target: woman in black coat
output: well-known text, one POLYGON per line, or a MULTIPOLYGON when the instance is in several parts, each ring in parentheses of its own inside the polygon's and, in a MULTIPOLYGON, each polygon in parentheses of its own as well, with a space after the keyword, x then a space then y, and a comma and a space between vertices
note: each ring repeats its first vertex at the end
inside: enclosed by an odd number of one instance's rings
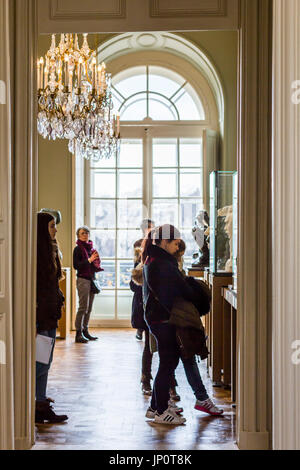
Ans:
POLYGON ((62 275, 60 259, 57 242, 55 238, 57 232, 56 225, 56 221, 53 216, 47 213, 38 213, 37 250, 37 288, 36 292, 37 298, 36 321, 37 334, 54 339, 50 358, 48 364, 36 362, 36 408, 35 419, 36 423, 43 423, 47 421, 51 423, 63 422, 69 418, 65 415, 57 416, 51 406, 46 394, 48 375, 52 360, 58 322, 61 316, 61 311, 64 301, 64 297, 59 288, 59 281, 62 275))
POLYGON ((155 422, 163 424, 183 424, 186 420, 171 407, 169 401, 169 390, 172 376, 178 364, 180 355, 176 337, 176 328, 169 323, 170 314, 176 297, 180 297, 193 302, 194 298, 194 292, 182 275, 178 268, 178 264, 174 256, 178 252, 180 245, 180 232, 174 227, 170 225, 164 225, 151 231, 144 243, 142 258, 144 264, 143 271, 143 299, 145 310, 145 320, 157 342, 159 357, 159 368, 154 383, 151 404, 146 413, 146 417, 153 418, 155 422))
MULTIPOLYGON (((141 243, 137 243, 134 248, 134 268, 132 271, 132 275, 130 284, 130 288, 134 293, 132 305, 132 310, 131 323, 133 328, 145 331, 145 340, 142 358, 142 374, 141 376, 142 390, 145 395, 151 395, 152 393, 151 381, 153 378, 151 372, 153 355, 150 348, 150 334, 148 326, 144 319, 143 292, 142 293, 143 279, 143 266, 141 262, 141 243)), ((169 393, 171 399, 179 402, 180 398, 176 391, 177 382, 174 373, 171 379, 171 383, 169 393)))

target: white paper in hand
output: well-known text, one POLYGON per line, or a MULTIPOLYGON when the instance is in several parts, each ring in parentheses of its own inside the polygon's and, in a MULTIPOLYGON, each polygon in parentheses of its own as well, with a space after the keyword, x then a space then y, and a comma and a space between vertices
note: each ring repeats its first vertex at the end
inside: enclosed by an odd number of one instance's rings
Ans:
POLYGON ((54 345, 54 340, 53 338, 37 334, 36 339, 36 362, 37 362, 48 365, 50 360, 50 356, 52 351, 53 343, 54 345))

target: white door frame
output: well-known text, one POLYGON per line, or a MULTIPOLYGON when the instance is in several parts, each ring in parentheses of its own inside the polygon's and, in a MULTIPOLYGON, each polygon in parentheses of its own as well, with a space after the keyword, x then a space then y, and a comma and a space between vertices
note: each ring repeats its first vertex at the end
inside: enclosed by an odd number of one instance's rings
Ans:
MULTIPOLYGON (((238 409, 237 438, 240 449, 265 449, 270 447, 271 415, 271 348, 271 331, 269 327, 271 316, 270 254, 271 226, 271 100, 272 0, 239 0, 239 89, 238 110, 239 114, 238 151, 239 181, 239 256, 238 339, 238 409)), ((13 223, 14 227, 14 271, 13 288, 14 348, 15 358, 14 379, 15 401, 14 407, 15 423, 15 446, 28 449, 34 440, 33 411, 34 395, 35 274, 36 215, 38 186, 37 179, 36 82, 35 70, 38 20, 36 14, 37 0, 15 0, 8 3, 16 9, 16 28, 12 17, 10 25, 15 42, 15 71, 13 161, 15 172, 13 223)), ((84 29, 88 32, 97 30, 97 20, 73 22, 72 14, 62 16, 57 10, 52 12, 52 20, 58 30, 72 31, 84 29)), ((159 31, 167 18, 159 18, 159 11, 152 10, 151 24, 157 24, 159 31)), ((202 19, 200 12, 198 17, 194 15, 192 21, 199 19, 199 30, 207 23, 213 29, 214 17, 202 19)), ((177 30, 187 30, 188 18, 176 14, 177 30)), ((116 24, 125 18, 121 13, 116 24)), ((237 2, 229 0, 229 8, 237 2)), ((220 20, 221 12, 215 22, 220 20)))

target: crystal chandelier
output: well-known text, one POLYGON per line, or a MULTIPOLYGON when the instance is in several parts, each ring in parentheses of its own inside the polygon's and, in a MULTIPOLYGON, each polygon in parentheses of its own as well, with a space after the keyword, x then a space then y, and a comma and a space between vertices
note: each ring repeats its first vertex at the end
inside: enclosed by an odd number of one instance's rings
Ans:
POLYGON ((38 99, 38 132, 45 138, 54 139, 69 139, 69 152, 79 154, 85 158, 97 161, 103 158, 109 158, 119 153, 120 143, 120 116, 113 113, 113 107, 111 87, 111 74, 107 73, 105 63, 97 66, 96 53, 89 48, 87 34, 83 34, 83 43, 80 49, 77 34, 61 34, 60 44, 56 47, 56 39, 53 33, 51 46, 45 57, 38 60, 37 69, 38 99))

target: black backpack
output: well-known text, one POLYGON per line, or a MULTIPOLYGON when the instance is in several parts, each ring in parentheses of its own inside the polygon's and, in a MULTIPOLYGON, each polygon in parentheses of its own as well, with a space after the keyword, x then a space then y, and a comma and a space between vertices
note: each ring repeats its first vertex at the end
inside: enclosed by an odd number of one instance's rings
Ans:
POLYGON ((208 314, 210 310, 211 304, 211 295, 210 290, 206 284, 202 281, 197 280, 192 277, 187 277, 186 280, 192 288, 194 292, 195 296, 193 303, 199 312, 200 316, 208 314))

